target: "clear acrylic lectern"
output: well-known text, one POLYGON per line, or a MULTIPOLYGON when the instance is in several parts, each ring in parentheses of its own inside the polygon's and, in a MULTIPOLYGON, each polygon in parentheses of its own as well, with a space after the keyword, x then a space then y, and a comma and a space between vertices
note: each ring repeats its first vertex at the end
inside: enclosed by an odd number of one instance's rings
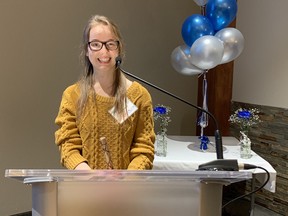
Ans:
POLYGON ((53 170, 31 169, 7 169, 5 173, 5 177, 16 179, 26 184, 32 184, 32 216, 126 216, 192 216, 221 216, 222 208, 222 189, 223 185, 227 185, 252 178, 252 174, 248 172, 222 171, 165 171, 155 170, 139 171, 109 170, 75 171, 58 169, 53 170))

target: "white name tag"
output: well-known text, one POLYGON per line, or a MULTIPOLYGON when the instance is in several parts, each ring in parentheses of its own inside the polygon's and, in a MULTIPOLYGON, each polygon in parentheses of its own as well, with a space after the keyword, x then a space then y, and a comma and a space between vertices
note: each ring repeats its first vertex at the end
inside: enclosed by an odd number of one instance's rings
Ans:
POLYGON ((135 112, 138 110, 138 107, 134 104, 128 99, 127 98, 126 108, 125 106, 126 113, 125 111, 124 115, 119 115, 119 114, 114 112, 115 107, 113 107, 113 108, 109 110, 109 112, 120 124, 124 122, 127 119, 135 112))

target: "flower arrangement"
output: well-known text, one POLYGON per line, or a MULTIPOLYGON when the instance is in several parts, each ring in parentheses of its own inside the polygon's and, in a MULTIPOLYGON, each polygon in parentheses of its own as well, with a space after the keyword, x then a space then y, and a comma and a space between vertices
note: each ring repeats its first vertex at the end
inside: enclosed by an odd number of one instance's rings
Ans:
POLYGON ((160 133, 162 134, 166 134, 167 130, 167 125, 168 127, 169 122, 171 122, 171 120, 169 114, 171 112, 171 108, 167 106, 162 105, 158 105, 154 108, 153 112, 154 110, 153 116, 154 114, 154 121, 160 120, 160 133))
POLYGON ((154 121, 160 121, 160 130, 157 134, 155 146, 155 153, 157 156, 166 157, 167 153, 167 136, 166 138, 167 127, 169 123, 171 120, 169 114, 171 112, 171 108, 163 105, 158 105, 154 108, 153 112, 154 110, 153 116, 154 114, 154 121))
POLYGON ((243 132, 246 131, 248 132, 251 126, 255 125, 261 122, 261 121, 258 114, 259 114, 259 110, 257 108, 247 109, 239 108, 230 116, 229 120, 230 122, 238 125, 243 132))

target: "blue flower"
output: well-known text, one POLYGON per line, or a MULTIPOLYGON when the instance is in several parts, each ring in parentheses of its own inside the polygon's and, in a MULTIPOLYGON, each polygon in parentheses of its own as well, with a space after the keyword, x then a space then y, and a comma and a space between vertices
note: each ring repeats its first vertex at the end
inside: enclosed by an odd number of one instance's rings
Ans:
POLYGON ((232 123, 236 124, 241 127, 239 128, 242 130, 247 131, 251 128, 250 127, 259 123, 262 122, 259 117, 259 110, 255 108, 247 109, 239 108, 230 116, 229 121, 232 123))
POLYGON ((169 114, 171 110, 171 108, 167 106, 162 105, 158 105, 152 110, 154 111, 153 116, 154 114, 154 121, 160 120, 160 133, 165 134, 166 134, 168 125, 171 120, 169 116, 169 114))
POLYGON ((167 110, 166 111, 166 107, 163 107, 159 106, 154 108, 154 112, 161 114, 166 114, 167 110))
POLYGON ((244 110, 243 111, 239 111, 238 113, 238 117, 240 118, 247 119, 251 118, 252 115, 250 111, 244 110))

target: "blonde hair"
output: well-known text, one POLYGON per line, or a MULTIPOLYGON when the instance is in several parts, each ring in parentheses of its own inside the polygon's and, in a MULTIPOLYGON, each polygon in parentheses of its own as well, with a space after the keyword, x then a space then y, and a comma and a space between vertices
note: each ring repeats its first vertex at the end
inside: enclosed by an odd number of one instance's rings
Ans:
MULTIPOLYGON (((98 25, 102 25, 109 26, 112 32, 115 36, 119 43, 118 52, 119 50, 119 56, 123 59, 124 55, 123 42, 119 29, 115 23, 106 17, 98 15, 93 15, 90 19, 84 29, 82 43, 81 48, 80 59, 83 66, 83 70, 79 81, 80 91, 80 95, 78 103, 78 118, 82 115, 88 96, 91 91, 95 93, 93 89, 94 80, 93 79, 93 73, 94 75, 93 67, 89 59, 86 54, 88 51, 88 46, 90 31, 94 26, 98 25)), ((113 86, 112 90, 112 94, 115 99, 114 103, 115 111, 121 115, 125 113, 126 95, 126 88, 125 77, 122 73, 119 68, 115 68, 115 73, 113 86)))

